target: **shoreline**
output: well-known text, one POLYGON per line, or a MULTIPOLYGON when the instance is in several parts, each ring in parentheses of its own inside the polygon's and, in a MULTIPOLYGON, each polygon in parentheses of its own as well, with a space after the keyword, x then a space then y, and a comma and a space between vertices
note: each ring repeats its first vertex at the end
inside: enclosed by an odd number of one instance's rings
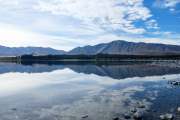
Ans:
POLYGON ((0 62, 16 62, 29 61, 36 62, 34 61, 40 62, 42 61, 59 62, 57 61, 62 62, 125 62, 131 62, 156 61, 175 61, 180 60, 180 55, 115 55, 103 54, 100 54, 96 55, 35 55, 37 56, 31 55, 13 56, 0 56, 0 62))

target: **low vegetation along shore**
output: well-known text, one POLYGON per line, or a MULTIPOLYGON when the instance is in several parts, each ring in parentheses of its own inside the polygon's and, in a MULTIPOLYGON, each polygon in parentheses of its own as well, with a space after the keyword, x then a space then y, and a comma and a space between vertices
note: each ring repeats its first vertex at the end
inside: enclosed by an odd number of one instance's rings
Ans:
POLYGON ((0 61, 5 61, 10 62, 17 61, 110 61, 108 62, 115 61, 145 61, 162 60, 180 60, 180 55, 111 55, 103 54, 100 54, 96 55, 38 55, 40 56, 36 55, 37 56, 31 55, 13 56, 8 56, 0 57, 0 61))

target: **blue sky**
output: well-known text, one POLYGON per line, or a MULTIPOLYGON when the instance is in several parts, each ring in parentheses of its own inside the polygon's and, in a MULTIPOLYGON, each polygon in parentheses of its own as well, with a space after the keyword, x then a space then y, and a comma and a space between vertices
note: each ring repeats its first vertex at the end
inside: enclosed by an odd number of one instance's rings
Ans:
POLYGON ((33 46, 50 47, 65 50, 69 50, 75 47, 79 46, 90 45, 94 45, 100 43, 106 43, 115 40, 124 40, 136 42, 159 43, 171 44, 180 45, 180 0, 11 0, 0 0, 0 45, 8 46, 12 47, 27 46, 33 46))

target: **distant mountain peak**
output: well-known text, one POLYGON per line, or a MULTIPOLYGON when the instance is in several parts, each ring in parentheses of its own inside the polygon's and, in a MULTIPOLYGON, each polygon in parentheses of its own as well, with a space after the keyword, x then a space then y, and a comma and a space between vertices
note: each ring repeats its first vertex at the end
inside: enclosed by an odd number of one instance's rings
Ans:
POLYGON ((0 44, 0 56, 18 56, 28 54, 44 55, 49 55, 49 54, 53 55, 57 55, 66 54, 66 52, 62 50, 58 50, 50 48, 36 47, 9 47, 1 46, 0 44))
POLYGON ((180 54, 180 46, 175 45, 171 45, 155 43, 145 43, 141 42, 137 43, 133 42, 128 42, 124 40, 118 40, 107 43, 104 43, 92 46, 88 46, 75 48, 68 52, 68 54, 74 55, 79 54, 91 55, 100 54, 111 54, 128 55, 149 55, 153 54, 155 55, 176 54, 180 54))

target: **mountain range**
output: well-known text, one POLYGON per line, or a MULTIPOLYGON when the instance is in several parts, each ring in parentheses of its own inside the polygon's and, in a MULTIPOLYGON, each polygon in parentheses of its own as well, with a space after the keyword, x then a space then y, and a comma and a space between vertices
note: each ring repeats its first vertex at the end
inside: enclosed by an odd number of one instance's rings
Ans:
POLYGON ((104 43, 91 46, 78 47, 66 52, 62 50, 58 50, 50 48, 36 47, 10 47, 0 46, 0 56, 17 56, 26 54, 45 55, 50 55, 48 54, 55 55, 61 55, 65 54, 70 55, 75 55, 82 54, 87 55, 106 54, 128 55, 163 55, 180 54, 180 46, 176 45, 159 44, 153 43, 145 43, 141 42, 137 43, 133 42, 129 42, 121 40, 116 40, 118 41, 113 41, 109 43, 104 43))
POLYGON ((50 54, 52 55, 61 54, 65 54, 65 51, 61 50, 58 50, 50 48, 36 47, 10 47, 0 46, 0 56, 18 56, 28 54, 42 55, 46 55, 50 54))

